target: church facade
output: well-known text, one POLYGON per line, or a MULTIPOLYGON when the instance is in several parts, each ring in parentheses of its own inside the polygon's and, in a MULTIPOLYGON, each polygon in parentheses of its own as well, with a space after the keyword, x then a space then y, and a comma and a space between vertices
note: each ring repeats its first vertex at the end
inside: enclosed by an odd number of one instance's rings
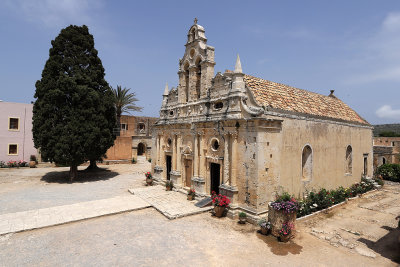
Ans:
POLYGON ((179 86, 170 90, 165 87, 159 119, 154 126, 152 143, 152 169, 154 177, 160 181, 172 180, 176 187, 185 189, 194 188, 198 194, 209 195, 213 191, 227 195, 232 201, 231 210, 234 214, 239 210, 245 211, 251 216, 258 216, 267 212, 269 202, 274 199, 276 193, 286 191, 300 198, 308 191, 321 188, 332 189, 341 186, 349 186, 359 181, 363 175, 372 175, 372 127, 352 109, 336 97, 333 91, 327 96, 243 74, 239 55, 234 70, 214 75, 214 47, 208 45, 204 28, 195 21, 194 25, 189 29, 184 57, 179 60, 179 86))

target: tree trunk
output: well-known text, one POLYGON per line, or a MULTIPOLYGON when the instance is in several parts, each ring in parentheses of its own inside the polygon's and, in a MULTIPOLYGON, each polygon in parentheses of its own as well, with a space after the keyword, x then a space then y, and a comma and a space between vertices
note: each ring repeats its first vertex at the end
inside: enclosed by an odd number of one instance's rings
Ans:
POLYGON ((88 167, 87 166, 87 170, 94 170, 98 169, 98 167, 96 163, 96 160, 90 160, 90 163, 88 167))
POLYGON ((77 165, 71 165, 70 168, 69 176, 71 184, 76 178, 77 176, 77 165))

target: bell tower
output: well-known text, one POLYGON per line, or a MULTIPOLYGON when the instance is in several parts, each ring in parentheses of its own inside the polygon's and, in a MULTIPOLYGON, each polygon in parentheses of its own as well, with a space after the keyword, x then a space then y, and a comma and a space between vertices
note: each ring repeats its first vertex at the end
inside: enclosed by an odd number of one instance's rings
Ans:
POLYGON ((185 52, 183 58, 179 60, 179 69, 178 73, 179 77, 178 98, 179 103, 195 102, 196 101, 207 96, 207 91, 211 86, 211 81, 214 76, 214 47, 207 45, 207 39, 205 35, 205 31, 202 26, 197 24, 197 18, 195 18, 194 23, 190 28, 188 32, 185 52))

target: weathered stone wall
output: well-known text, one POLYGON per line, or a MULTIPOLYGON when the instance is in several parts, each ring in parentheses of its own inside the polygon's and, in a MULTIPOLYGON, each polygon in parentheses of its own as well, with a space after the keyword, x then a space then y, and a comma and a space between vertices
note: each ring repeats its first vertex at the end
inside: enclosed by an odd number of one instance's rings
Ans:
POLYGON ((367 157, 367 171, 366 175, 373 176, 373 171, 372 130, 368 128, 354 127, 341 124, 325 122, 320 122, 312 120, 301 120, 285 118, 282 123, 282 139, 280 143, 273 144, 281 153, 276 156, 280 157, 280 170, 277 178, 279 182, 274 190, 287 190, 299 198, 308 190, 321 188, 332 189, 341 186, 348 186, 360 181, 364 170, 364 156, 367 157), (312 169, 312 176, 310 181, 302 180, 302 150, 308 144, 312 149, 313 156, 312 169), (352 147, 352 173, 346 173, 346 150, 349 145, 352 147))
POLYGON ((120 134, 114 142, 114 146, 109 149, 106 154, 107 158, 106 160, 130 160, 134 157, 137 158, 137 150, 139 143, 143 143, 145 146, 145 155, 148 160, 151 156, 150 157, 151 149, 151 138, 154 124, 157 120, 157 118, 151 117, 136 116, 132 116, 122 115, 120 120, 121 124, 127 124, 125 130, 121 129, 120 134))
POLYGON ((131 149, 132 144, 132 140, 130 136, 119 136, 114 142, 114 146, 108 149, 105 160, 128 160, 132 159, 132 147, 131 149))

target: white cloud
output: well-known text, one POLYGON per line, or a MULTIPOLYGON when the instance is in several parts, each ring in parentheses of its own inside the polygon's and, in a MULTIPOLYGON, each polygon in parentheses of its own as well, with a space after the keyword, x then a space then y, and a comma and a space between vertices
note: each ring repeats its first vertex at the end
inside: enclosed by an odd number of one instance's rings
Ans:
POLYGON ((91 12, 102 6, 102 1, 90 0, 38 0, 34 1, 26 0, 15 0, 7 2, 7 6, 26 20, 30 22, 43 24, 47 27, 57 27, 64 26, 67 24, 89 24, 91 21, 91 12))
POLYGON ((357 50, 360 52, 360 57, 354 62, 362 72, 352 77, 348 82, 353 83, 364 83, 388 81, 391 82, 399 82, 400 80, 400 12, 393 12, 386 15, 378 29, 372 37, 360 41, 359 45, 357 50))
POLYGON ((376 115, 380 118, 396 119, 400 120, 400 109, 394 109, 389 105, 385 105, 381 107, 376 111, 376 115))

